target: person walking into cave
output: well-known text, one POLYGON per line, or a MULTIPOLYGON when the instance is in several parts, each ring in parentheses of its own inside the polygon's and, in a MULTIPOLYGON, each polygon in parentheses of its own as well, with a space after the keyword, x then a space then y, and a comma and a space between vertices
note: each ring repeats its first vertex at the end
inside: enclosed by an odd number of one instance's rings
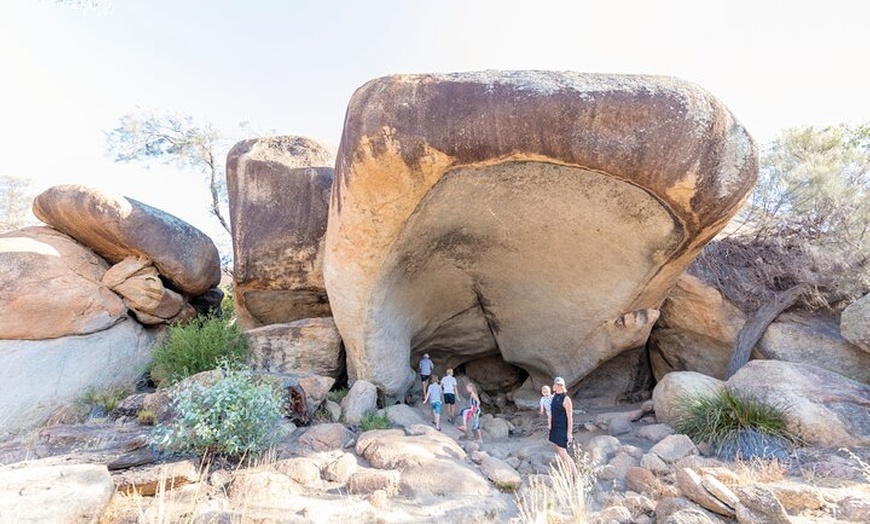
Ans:
POLYGON ((551 403, 551 411, 549 437, 549 441, 555 445, 557 457, 569 471, 576 474, 577 470, 573 460, 568 453, 567 449, 573 443, 573 406, 571 398, 567 395, 565 382, 562 377, 555 377, 553 388, 554 393, 551 403))
POLYGON ((546 414, 547 420, 547 429, 550 430, 552 425, 552 417, 551 408, 553 396, 550 388, 547 384, 541 387, 541 397, 539 405, 539 413, 542 415, 546 414))
POLYGON ((482 442, 482 438, 479 424, 480 418, 480 399, 475 386, 471 381, 466 384, 466 390, 469 396, 468 407, 462 410, 460 416, 462 425, 456 427, 463 433, 467 432, 469 423, 471 423, 471 429, 476 433, 476 440, 478 443, 482 442))
POLYGON ((442 388, 439 382, 437 375, 432 375, 424 397, 423 401, 431 405, 433 413, 433 423, 438 431, 441 431, 440 424, 440 417, 443 399, 443 395, 442 388))
POLYGON ((418 368, 420 373, 422 392, 425 395, 429 382, 431 376, 434 369, 434 363, 429 358, 429 354, 424 352, 423 358, 419 361, 418 368))
POLYGON ((457 382, 453 374, 453 369, 449 367, 446 371, 446 375, 441 380, 441 386, 444 398, 444 403, 447 407, 448 419, 450 423, 453 423, 456 400, 456 390, 457 382))

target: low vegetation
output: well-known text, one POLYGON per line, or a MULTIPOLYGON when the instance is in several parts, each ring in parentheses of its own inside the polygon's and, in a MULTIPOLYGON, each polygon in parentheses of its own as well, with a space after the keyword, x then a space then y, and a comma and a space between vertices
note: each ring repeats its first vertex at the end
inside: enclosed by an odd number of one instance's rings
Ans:
POLYGON ((125 398, 129 395, 130 391, 124 388, 111 388, 103 390, 97 390, 89 387, 82 395, 77 404, 84 411, 91 416, 100 417, 104 417, 108 416, 121 400, 125 398))
POLYGON ((799 440, 786 429, 784 416, 785 406, 774 406, 764 403, 753 397, 743 396, 723 387, 713 393, 684 397, 677 402, 677 418, 675 424, 676 431, 688 435, 693 441, 710 443, 719 458, 748 460, 754 458, 786 460, 793 445, 799 440))
POLYGON ((170 327, 167 339, 155 348, 150 374, 153 381, 161 386, 171 385, 189 376, 218 367, 220 362, 226 362, 233 365, 243 362, 246 357, 248 349, 247 339, 238 327, 224 318, 213 316, 201 316, 186 324, 177 324, 170 327))
POLYGON ((390 421, 386 413, 382 412, 380 414, 377 412, 368 412, 362 418, 360 424, 362 431, 366 431, 378 429, 390 429, 390 421))
POLYGON ((335 389, 328 393, 328 399, 333 402, 340 404, 342 400, 346 397, 350 390, 346 387, 341 388, 335 389))
POLYGON ((238 370, 224 365, 222 378, 212 385, 193 383, 179 391, 174 398, 177 418, 166 425, 158 425, 152 433, 152 441, 162 450, 172 453, 193 453, 204 457, 216 455, 233 459, 259 454, 267 449, 276 435, 281 417, 281 399, 273 385, 260 381, 248 370, 238 370))

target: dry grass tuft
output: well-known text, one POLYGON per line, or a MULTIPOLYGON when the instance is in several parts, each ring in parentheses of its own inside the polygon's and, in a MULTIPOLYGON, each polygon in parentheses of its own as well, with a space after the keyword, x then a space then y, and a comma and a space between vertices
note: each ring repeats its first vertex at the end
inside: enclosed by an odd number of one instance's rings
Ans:
POLYGON ((788 475, 788 465, 784 462, 777 459, 766 459, 759 457, 753 457, 749 459, 743 459, 739 458, 735 460, 734 472, 745 482, 770 483, 784 480, 788 475))
POLYGON ((525 524, 584 523, 589 519, 588 504, 592 488, 595 483, 597 474, 588 455, 575 445, 573 459, 577 473, 575 474, 569 466, 557 459, 551 467, 549 476, 535 476, 530 478, 528 484, 519 490, 516 495, 516 501, 519 513, 520 523, 525 524))

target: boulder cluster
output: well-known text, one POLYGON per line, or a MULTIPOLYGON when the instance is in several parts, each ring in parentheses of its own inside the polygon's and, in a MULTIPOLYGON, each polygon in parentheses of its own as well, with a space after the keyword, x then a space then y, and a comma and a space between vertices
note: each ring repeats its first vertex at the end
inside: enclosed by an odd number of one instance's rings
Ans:
POLYGON ((162 211, 128 198, 77 185, 53 186, 35 198, 32 211, 46 226, 30 227, 0 235, 0 285, 4 292, 0 307, 0 352, 3 362, 0 378, 7 392, 0 399, 0 434, 40 425, 56 408, 77 400, 87 388, 97 390, 134 384, 151 360, 151 350, 160 332, 145 327, 190 319, 198 313, 194 306, 214 301, 219 296, 220 266, 218 251, 211 239, 194 227, 162 211))
MULTIPOLYGON (((541 386, 561 375, 576 398, 591 407, 648 399, 652 386, 678 370, 722 378, 734 340, 748 319, 710 285, 686 272, 694 258, 737 212, 756 182, 757 156, 753 139, 722 103, 698 86, 669 77, 537 71, 487 72, 433 75, 396 75, 372 80, 358 89, 349 102, 341 143, 336 154, 314 140, 292 135, 240 141, 228 153, 226 174, 233 245, 233 297, 238 324, 246 331, 252 349, 249 362, 257 371, 326 382, 369 383, 387 405, 413 397, 417 360, 428 352, 440 374, 449 367, 481 386, 485 400, 496 406, 533 407, 541 386)), ((149 205, 80 186, 58 186, 36 197, 33 210, 48 225, 0 235, 0 353, 8 364, 0 374, 16 393, 4 397, 0 432, 33 426, 84 389, 132 381, 144 366, 162 325, 188 319, 220 301, 220 263, 214 243, 198 230, 149 205), (50 393, 35 390, 32 376, 55 386, 50 393), (95 359, 83 359, 77 348, 88 348, 95 359)), ((835 320, 795 313, 781 315, 767 330, 752 357, 810 365, 865 384, 870 380, 867 297, 835 320)))

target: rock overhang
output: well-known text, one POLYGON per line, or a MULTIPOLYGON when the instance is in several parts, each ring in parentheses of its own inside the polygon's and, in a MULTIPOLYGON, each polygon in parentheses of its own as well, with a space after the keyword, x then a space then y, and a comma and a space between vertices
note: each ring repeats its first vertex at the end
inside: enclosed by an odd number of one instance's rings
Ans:
POLYGON ((411 354, 436 348, 465 359, 495 353, 540 378, 557 372, 574 383, 602 362, 646 337, 668 288, 700 249, 733 216, 755 182, 756 160, 752 139, 721 104, 699 87, 667 77, 592 75, 532 71, 396 76, 374 80, 359 89, 350 102, 337 163, 328 230, 325 275, 334 315, 347 347, 351 377, 369 379, 391 394, 400 394, 414 376, 408 366, 411 354))

